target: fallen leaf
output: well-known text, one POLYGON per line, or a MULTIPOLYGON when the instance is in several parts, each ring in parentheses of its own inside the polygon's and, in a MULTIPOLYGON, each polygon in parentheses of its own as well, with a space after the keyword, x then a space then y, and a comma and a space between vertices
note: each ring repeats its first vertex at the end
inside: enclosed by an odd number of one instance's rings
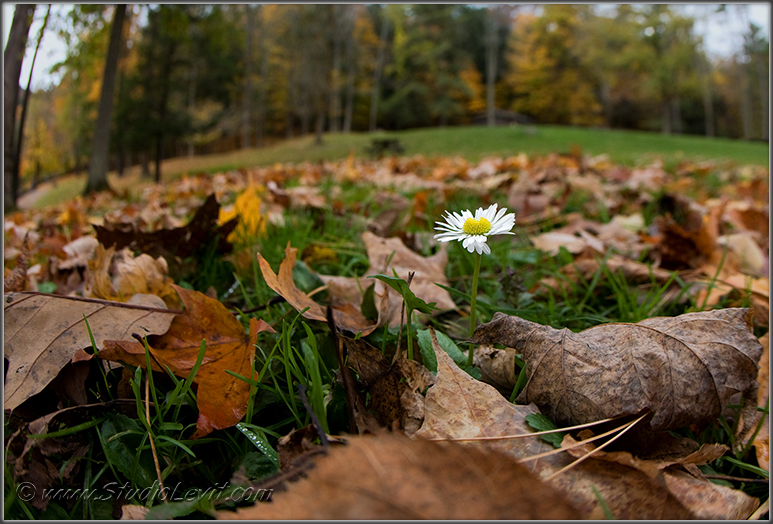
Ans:
MULTIPOLYGON (((24 424, 9 437, 6 446, 6 462, 10 465, 14 480, 17 484, 30 483, 34 489, 18 492, 33 496, 28 502, 37 509, 44 510, 53 498, 46 496, 46 490, 59 485, 64 487, 72 482, 79 466, 89 450, 90 442, 86 431, 63 436, 44 438, 30 438, 31 435, 38 435, 56 431, 61 427, 71 427, 90 422, 96 417, 114 408, 105 403, 100 403, 67 408, 46 415, 24 424)), ((114 401, 120 409, 122 401, 114 401)), ((132 399, 130 406, 135 406, 132 399)))
MULTIPOLYGON (((435 303, 438 311, 456 310, 456 306, 448 292, 436 284, 449 286, 444 272, 448 261, 448 253, 442 248, 435 255, 424 257, 412 251, 398 238, 382 238, 366 231, 362 236, 368 254, 369 266, 366 275, 378 274, 393 275, 393 270, 397 272, 397 276, 407 281, 409 272, 415 272, 410 288, 416 296, 428 303, 435 303)), ((402 299, 397 292, 378 282, 376 289, 377 294, 388 292, 390 304, 390 327, 400 326, 402 299)))
POLYGON ((74 240, 63 246, 62 249, 67 255, 68 258, 58 264, 58 268, 64 270, 79 267, 83 267, 88 266, 88 262, 92 258, 99 243, 95 237, 89 236, 85 236, 74 240))
POLYGON ((121 515, 120 520, 143 520, 150 509, 142 505, 130 504, 126 504, 121 507, 121 515))
MULTIPOLYGON (((326 309, 298 288, 293 280, 292 270, 295 265, 298 250, 292 247, 288 241, 285 251, 285 258, 280 265, 279 272, 275 274, 266 260, 257 252, 257 258, 264 278, 269 287, 281 296, 291 305, 299 311, 309 308, 302 315, 308 319, 327 322, 326 309)), ((375 330, 380 324, 371 322, 364 318, 357 307, 332 306, 334 319, 337 326, 353 333, 361 332, 363 337, 375 330)))
MULTIPOLYGON (((769 472, 769 415, 759 412, 755 414, 754 422, 744 436, 744 446, 751 438, 756 451, 757 460, 760 467, 769 472), (757 428, 764 417, 765 419, 757 433, 757 428)), ((769 332, 759 339, 763 347, 763 351, 760 361, 760 367, 758 377, 758 381, 760 385, 757 397, 757 406, 764 409, 767 406, 769 398, 769 332)))
POLYGON ((29 236, 25 235, 21 250, 17 256, 14 269, 4 277, 4 293, 25 291, 28 286, 27 271, 29 266, 29 262, 32 256, 29 236))
POLYGON ((481 380, 495 387, 498 391, 504 395, 508 395, 512 392, 517 380, 515 362, 516 351, 512 348, 497 349, 490 344, 475 346, 473 360, 475 366, 479 367, 481 371, 481 380))
POLYGON ((677 214, 682 218, 680 222, 670 215, 656 217, 653 224, 659 233, 660 238, 654 250, 654 255, 659 258, 664 268, 672 269, 697 268, 707 263, 714 263, 720 260, 721 254, 717 248, 717 241, 719 234, 719 221, 723 211, 723 206, 716 206, 705 212, 701 212, 684 197, 672 199, 678 210, 677 214))
POLYGON ((517 399, 519 403, 533 402, 557 424, 572 425, 625 415, 633 415, 649 409, 653 415, 648 425, 655 431, 680 428, 691 424, 706 425, 716 419, 733 394, 743 391, 745 400, 744 412, 756 409, 757 373, 762 347, 751 331, 750 309, 736 308, 684 314, 677 317, 655 317, 634 324, 614 323, 594 327, 579 333, 551 328, 516 317, 495 313, 492 321, 477 328, 471 340, 477 344, 501 343, 521 353, 527 367, 528 383, 517 399))
MULTIPOLYGON (((251 319, 249 336, 245 333, 241 323, 219 302, 199 292, 173 286, 185 306, 185 311, 176 317, 164 335, 147 337, 153 371, 164 372, 166 366, 177 376, 186 378, 195 364, 203 340, 206 340, 206 349, 202 363, 194 379, 198 385, 197 398, 199 413, 196 431, 192 438, 205 436, 215 429, 221 429, 232 426, 239 422, 246 412, 250 386, 246 382, 225 372, 230 371, 248 378, 253 378, 254 346, 258 332, 274 330, 262 320, 251 319)), ((107 340, 98 355, 103 359, 126 362, 131 365, 146 368, 144 345, 135 340, 124 341, 107 340)))
POLYGON ((393 363, 389 362, 380 351, 362 339, 353 339, 338 335, 345 345, 347 353, 347 364, 356 371, 359 383, 370 397, 370 402, 367 406, 368 410, 374 413, 382 427, 391 428, 395 422, 399 423, 399 427, 411 433, 417 430, 423 417, 423 399, 420 393, 435 381, 430 372, 413 360, 399 359, 393 363))
POLYGON ((164 301, 153 295, 134 295, 126 304, 99 300, 31 293, 6 294, 4 312, 5 356, 8 360, 8 369, 4 389, 5 409, 12 410, 26 400, 44 389, 80 349, 91 346, 86 321, 97 343, 107 338, 127 341, 132 340, 132 332, 144 335, 158 335, 167 331, 177 312, 165 309, 164 301))
MULTIPOLYGON (((726 501, 736 501, 732 504, 711 506, 712 515, 702 517, 719 519, 753 511, 759 501, 741 492, 696 479, 690 482, 690 491, 683 495, 672 494, 663 478, 656 474, 655 478, 631 466, 590 458, 552 478, 547 483, 562 493, 568 502, 579 510, 582 518, 598 520, 605 517, 594 488, 617 519, 681 519, 694 518, 706 501, 716 497, 717 487, 726 501)), ((526 422, 526 415, 540 413, 533 403, 527 406, 512 404, 491 386, 475 380, 456 366, 434 339, 433 345, 438 361, 438 372, 435 385, 427 391, 424 423, 413 438, 452 439, 468 439, 472 437, 496 437, 527 434, 535 432, 526 422)), ((467 446, 497 450, 519 460, 540 480, 550 477, 574 461, 564 452, 533 460, 529 458, 553 449, 539 438, 482 440, 465 440, 467 446)))
POLYGON ((95 259, 88 262, 89 269, 86 274, 84 295, 88 297, 120 302, 126 301, 135 294, 152 294, 160 297, 169 308, 178 309, 180 305, 178 296, 172 286, 173 280, 167 276, 168 268, 166 261, 163 257, 153 258, 146 254, 141 254, 135 258, 129 249, 125 248, 116 253, 114 246, 106 249, 99 243, 95 249, 96 255, 95 259))
POLYGON ((136 224, 113 224, 107 223, 103 226, 93 225, 97 235, 97 239, 102 245, 119 249, 126 247, 155 257, 162 256, 170 261, 175 257, 188 258, 205 248, 218 237, 217 252, 223 254, 229 253, 233 248, 226 239, 239 223, 235 218, 218 227, 219 205, 214 194, 211 194, 196 212, 193 218, 186 226, 149 232, 138 231, 136 224))
POLYGON ((452 443, 442 444, 409 439, 397 433, 383 433, 377 436, 354 437, 347 439, 347 445, 331 448, 327 456, 321 456, 305 478, 287 486, 287 491, 272 494, 272 504, 259 504, 232 512, 217 512, 217 519, 238 519, 296 520, 315 519, 333 520, 462 519, 576 519, 580 516, 561 495, 535 478, 512 458, 496 452, 480 450, 452 443))

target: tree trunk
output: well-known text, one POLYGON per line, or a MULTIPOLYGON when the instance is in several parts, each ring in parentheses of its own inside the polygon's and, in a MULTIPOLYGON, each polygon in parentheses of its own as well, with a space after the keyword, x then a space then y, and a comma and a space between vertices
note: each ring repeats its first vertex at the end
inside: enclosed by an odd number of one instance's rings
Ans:
POLYGON ((666 98, 661 102, 662 127, 661 132, 665 135, 669 135, 672 133, 671 110, 671 105, 670 100, 666 98))
POLYGON ((110 127, 114 94, 115 81, 121 48, 124 21, 127 7, 125 4, 116 4, 114 13, 105 65, 98 109, 98 113, 89 165, 87 185, 83 194, 88 194, 95 191, 101 191, 109 188, 107 177, 109 166, 110 127))
POLYGON ((332 66, 330 77, 329 106, 329 129, 332 133, 340 131, 340 111, 341 47, 341 35, 343 23, 343 15, 337 5, 331 5, 332 13, 333 29, 331 37, 333 41, 332 66))
POLYGON ((756 61, 756 68, 759 86, 759 96, 761 105, 761 109, 760 113, 762 117, 761 126, 761 138, 766 141, 769 140, 769 105, 768 82, 768 77, 765 73, 762 59, 761 58, 756 61))
POLYGON ((315 128, 315 145, 322 145, 323 141, 323 135, 325 120, 325 116, 324 105, 320 103, 320 108, 317 112, 317 120, 315 128))
MULTIPOLYGON (((190 115, 194 115, 196 91, 196 86, 198 74, 198 60, 194 57, 189 80, 188 99, 188 110, 190 115)), ((195 146, 192 134, 187 141, 187 156, 191 159, 195 153, 195 146)))
POLYGON ((674 133, 681 134, 683 131, 681 113, 681 102, 678 96, 673 99, 671 103, 672 117, 672 126, 674 133))
POLYGON ((711 76, 710 65, 700 57, 698 59, 699 65, 698 69, 701 77, 702 77, 702 88, 705 124, 705 132, 707 137, 714 137, 716 133, 714 122, 714 116, 713 99, 711 87, 711 76))
POLYGON ((245 85, 243 99, 242 119, 241 123, 242 147, 244 149, 251 147, 250 137, 251 105, 253 94, 252 73, 253 65, 253 37, 255 21, 254 20, 254 9, 251 5, 246 5, 246 31, 245 54, 245 85))
POLYGON ((343 132, 350 134, 352 127, 354 96, 355 72, 355 68, 354 57, 349 60, 346 95, 346 101, 344 117, 343 132))
POLYGON ((487 126, 492 127, 496 125, 495 90, 495 82, 497 71, 498 34, 497 20, 495 6, 490 6, 487 10, 486 30, 484 38, 486 62, 486 79, 487 101, 487 126))
MULTIPOLYGON (((156 135, 155 154, 155 183, 161 183, 161 163, 163 155, 163 149, 164 133, 160 126, 156 135)), ((160 123, 163 123, 166 117, 168 101, 170 89, 170 78, 167 76, 162 84, 162 90, 159 102, 158 118, 160 123)), ((173 56, 175 52, 176 48, 175 42, 170 40, 165 53, 164 52, 165 62, 162 71, 170 71, 172 66, 173 56)))
POLYGON ((260 85, 260 89, 258 99, 257 143, 260 146, 264 145, 265 120, 266 116, 266 104, 268 85, 269 51, 266 42, 266 32, 264 20, 264 14, 261 7, 259 22, 261 60, 260 85))
POLYGON ((18 194, 18 176, 14 177, 14 173, 18 173, 14 166, 14 136, 16 129, 16 113, 19 90, 19 80, 31 21, 35 8, 35 4, 17 4, 15 10, 8 39, 4 53, 4 210, 7 212, 15 208, 18 194))
MULTIPOLYGON (((13 179, 15 182, 14 195, 18 196, 19 192, 21 155, 23 147, 24 131, 28 106, 31 93, 31 86, 32 76, 37 56, 49 18, 51 9, 51 5, 49 4, 43 23, 40 29, 31 65, 26 89, 22 106, 16 141, 14 148, 14 156, 13 169, 14 167, 13 179)), ((39 160, 36 169, 40 169, 39 160)))
POLYGON ((387 44, 388 28, 388 21, 386 9, 382 7, 382 22, 379 47, 376 64, 374 71, 370 110, 369 131, 373 132, 376 128, 378 104, 379 100, 381 75, 384 65, 387 44))
POLYGON ((742 138, 748 140, 752 138, 753 134, 752 111, 750 84, 748 76, 748 70, 743 64, 739 64, 740 76, 740 84, 739 88, 740 94, 740 104, 742 124, 742 138))

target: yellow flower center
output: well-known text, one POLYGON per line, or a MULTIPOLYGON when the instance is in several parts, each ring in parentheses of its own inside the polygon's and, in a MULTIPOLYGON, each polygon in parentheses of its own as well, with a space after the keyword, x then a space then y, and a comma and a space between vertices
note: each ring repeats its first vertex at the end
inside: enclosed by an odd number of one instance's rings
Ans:
POLYGON ((491 230, 491 224, 488 219, 484 218, 477 219, 471 218, 467 218, 463 226, 463 231, 470 235, 483 235, 491 230))

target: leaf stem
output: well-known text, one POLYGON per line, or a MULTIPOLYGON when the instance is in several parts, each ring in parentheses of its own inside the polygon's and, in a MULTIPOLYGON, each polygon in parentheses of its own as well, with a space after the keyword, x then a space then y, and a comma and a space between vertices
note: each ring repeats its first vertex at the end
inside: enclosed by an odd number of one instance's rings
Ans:
MULTIPOLYGON (((481 254, 477 254, 476 256, 472 282, 471 297, 470 320, 470 339, 473 336, 476 325, 475 319, 476 313, 476 301, 478 282, 482 256, 481 254)), ((467 367, 471 367, 473 363, 474 344, 470 343, 469 350, 467 367)))

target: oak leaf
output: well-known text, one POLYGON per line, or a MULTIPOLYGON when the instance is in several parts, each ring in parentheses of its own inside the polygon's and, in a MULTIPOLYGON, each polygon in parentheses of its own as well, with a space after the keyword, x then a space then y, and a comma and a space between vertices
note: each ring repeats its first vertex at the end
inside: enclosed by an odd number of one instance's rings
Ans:
MULTIPOLYGON (((576 466, 553 477, 546 483, 562 493, 568 502, 579 510, 583 519, 604 519, 604 513, 593 488, 607 504, 613 515, 619 519, 684 519, 697 517, 717 519, 749 515, 758 504, 757 500, 738 491, 665 469, 646 468, 646 473, 630 464, 600 460, 591 457, 576 466), (725 504, 706 504, 721 496, 725 504), (678 477, 672 484, 672 473, 678 477)), ((433 347, 439 364, 435 385, 427 390, 424 422, 413 438, 452 439, 468 439, 472 437, 498 437, 534 433, 533 429, 526 423, 526 415, 540 413, 535 405, 513 405, 491 386, 476 380, 456 366, 433 336, 433 347)), ((496 450, 519 460, 539 479, 545 479, 572 463, 574 459, 565 453, 550 455, 533 461, 529 458, 553 449, 537 437, 529 438, 465 441, 465 445, 496 450)), ((689 457, 682 459, 673 459, 672 464, 689 461, 689 457)))
MULTIPOLYGON (((245 333, 241 323, 219 302, 199 292, 173 286, 185 306, 185 311, 175 318, 165 335, 148 337, 148 345, 151 356, 151 366, 154 371, 165 371, 166 367, 178 377, 186 378, 196 362, 202 341, 206 339, 206 349, 202 363, 193 380, 198 385, 197 398, 199 413, 196 431, 192 438, 202 437, 214 430, 232 426, 239 422, 246 412, 250 387, 248 383, 226 372, 230 371, 247 378, 253 378, 254 346, 258 332, 274 330, 262 320, 251 319, 249 336, 245 333)), ((107 340, 99 354, 100 358, 116 361, 121 361, 134 366, 146 367, 144 345, 135 340, 125 341, 107 340)))
POLYGON ((135 294, 126 304, 122 303, 35 293, 6 294, 4 309, 5 356, 9 361, 4 390, 5 409, 13 409, 32 396, 42 391, 73 358, 78 351, 91 345, 86 322, 97 342, 108 338, 127 341, 132 340, 132 332, 144 335, 159 335, 167 331, 177 311, 166 310, 162 300, 154 295, 135 294))
POLYGON ((677 317, 655 317, 634 324, 616 323, 597 326, 578 333, 541 325, 513 316, 496 313, 491 322, 478 326, 471 341, 477 344, 501 343, 522 353, 527 369, 528 383, 517 399, 519 403, 534 403, 559 425, 574 425, 617 416, 638 414, 645 410, 653 412, 649 425, 654 431, 674 429, 694 424, 703 425, 713 422, 734 393, 743 392, 745 400, 744 412, 756 410, 757 373, 762 347, 751 331, 750 310, 741 308, 682 314, 677 317))

